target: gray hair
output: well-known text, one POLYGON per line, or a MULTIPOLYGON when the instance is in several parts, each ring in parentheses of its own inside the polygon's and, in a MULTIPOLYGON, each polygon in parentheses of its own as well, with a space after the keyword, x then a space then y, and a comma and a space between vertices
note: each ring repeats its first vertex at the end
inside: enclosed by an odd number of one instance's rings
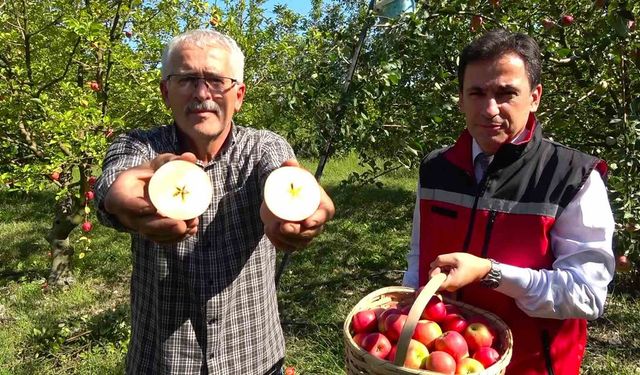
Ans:
POLYGON ((242 51, 234 40, 227 35, 214 30, 202 29, 198 29, 185 32, 175 37, 168 43, 163 52, 162 57, 161 75, 163 80, 167 79, 167 75, 172 74, 170 64, 171 58, 176 49, 185 44, 191 44, 201 48, 207 46, 221 47, 229 51, 233 78, 243 83, 244 65, 245 56, 242 51))

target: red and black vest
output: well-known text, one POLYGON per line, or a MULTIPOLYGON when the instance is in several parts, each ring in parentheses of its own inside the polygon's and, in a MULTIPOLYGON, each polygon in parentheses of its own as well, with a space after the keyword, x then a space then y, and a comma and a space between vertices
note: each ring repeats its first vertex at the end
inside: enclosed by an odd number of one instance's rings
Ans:
MULTIPOLYGON (((420 246, 419 281, 423 286, 428 279, 429 264, 440 254, 462 251, 515 266, 536 269, 551 269, 554 257, 551 247, 550 233, 556 219, 581 188, 595 167, 605 176, 607 166, 599 159, 542 138, 541 129, 532 113, 527 126, 529 137, 518 144, 504 144, 495 155, 482 181, 476 183, 472 161, 472 138, 466 129, 453 146, 433 152, 423 160, 420 169, 420 246)), ((472 283, 457 292, 459 300, 495 313, 512 329, 514 339, 513 356, 506 374, 526 375, 531 374, 553 374, 557 375, 578 374, 586 345, 586 321, 582 319, 547 319, 530 317, 519 309, 512 298, 472 283)))

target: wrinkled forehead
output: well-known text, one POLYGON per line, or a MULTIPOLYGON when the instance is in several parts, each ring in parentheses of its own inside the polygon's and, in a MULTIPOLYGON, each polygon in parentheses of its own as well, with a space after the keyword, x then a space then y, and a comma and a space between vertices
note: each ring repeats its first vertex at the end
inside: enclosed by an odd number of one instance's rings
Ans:
POLYGON ((174 73, 195 72, 204 72, 220 74, 230 74, 230 52, 228 48, 222 45, 216 44, 208 44, 184 42, 177 45, 169 59, 170 65, 174 73))

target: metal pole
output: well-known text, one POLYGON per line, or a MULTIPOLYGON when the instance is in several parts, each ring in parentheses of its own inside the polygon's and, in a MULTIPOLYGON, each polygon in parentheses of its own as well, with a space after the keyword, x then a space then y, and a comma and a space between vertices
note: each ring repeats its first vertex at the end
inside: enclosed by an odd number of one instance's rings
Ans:
MULTIPOLYGON (((360 33, 358 42, 355 47, 351 59, 349 69, 346 76, 345 81, 342 87, 341 97, 335 109, 334 123, 334 127, 327 140, 325 151, 321 157, 315 173, 315 179, 319 182, 322 176, 323 171, 327 161, 334 151, 333 146, 333 142, 334 134, 340 129, 342 121, 344 117, 346 102, 362 47, 367 35, 371 23, 370 14, 375 4, 375 0, 370 0, 365 21, 360 33)), ((275 281, 277 287, 283 272, 290 260, 291 252, 286 252, 277 270, 275 281)))

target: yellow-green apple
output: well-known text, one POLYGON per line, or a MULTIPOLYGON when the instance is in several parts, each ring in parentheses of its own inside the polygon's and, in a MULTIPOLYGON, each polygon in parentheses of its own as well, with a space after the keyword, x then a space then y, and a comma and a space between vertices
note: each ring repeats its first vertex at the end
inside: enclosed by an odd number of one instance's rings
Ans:
POLYGON ((362 338, 362 343, 361 347, 368 352, 374 356, 381 359, 386 359, 390 352, 392 347, 392 345, 388 338, 384 335, 378 332, 368 334, 362 338))
MULTIPOLYGON (((429 352, 426 346, 420 342, 416 340, 411 339, 409 343, 406 355, 403 366, 407 368, 416 369, 424 368, 424 364, 429 355, 429 352)), ((396 355, 398 346, 394 345, 387 359, 394 363, 396 355)))
POLYGON ((449 375, 455 374, 456 369, 457 365, 455 360, 449 353, 442 351, 432 351, 429 355, 425 362, 425 369, 431 371, 449 375))
POLYGON ((391 342, 397 342, 401 334, 403 328, 408 316, 403 314, 389 314, 385 320, 385 328, 384 332, 391 342))
POLYGON ((489 367, 499 360, 500 354, 494 348, 490 347, 481 347, 473 354, 472 358, 480 362, 485 368, 489 367))
POLYGON ((440 321, 440 325, 443 331, 455 331, 461 333, 465 331, 468 325, 467 321, 462 315, 455 313, 448 313, 445 317, 441 323, 440 321))
POLYGON ((442 335, 442 330, 438 323, 432 321, 424 320, 419 320, 416 325, 412 338, 424 344, 429 350, 433 350, 433 345, 436 338, 442 335))
POLYGON ((462 359, 457 362, 456 374, 465 375, 470 374, 474 374, 482 372, 485 368, 480 362, 470 357, 467 357, 462 359))
POLYGON ((491 331, 485 324, 478 322, 469 324, 463 335, 468 345, 469 351, 473 353, 482 347, 490 347, 493 343, 494 337, 491 331))
POLYGON ((429 301, 423 311, 421 315, 421 319, 429 320, 437 322, 441 322, 445 317, 447 313, 445 305, 442 300, 435 296, 433 296, 429 301))
POLYGON ((450 354, 457 362, 461 359, 469 356, 469 352, 467 343, 464 338, 461 334, 455 331, 447 331, 435 340, 434 347, 436 351, 444 351, 450 354))
POLYGON ((173 160, 164 164, 154 173, 149 182, 148 187, 149 196, 152 203, 161 215, 178 220, 187 220, 200 216, 208 207, 212 199, 213 189, 209 176, 204 172, 202 168, 190 162, 182 160, 173 160))
POLYGON ((372 332, 376 330, 377 326, 377 320, 376 311, 372 309, 368 310, 365 310, 355 313, 352 319, 352 327, 355 333, 363 333, 372 332))
POLYGON ((301 221, 312 215, 317 209, 320 203, 321 191, 320 187, 314 176, 309 172, 303 168, 291 166, 285 166, 272 171, 265 182, 264 191, 264 199, 265 203, 271 212, 276 216, 284 220, 291 221, 301 221))
POLYGON ((402 314, 401 310, 395 307, 391 307, 381 312, 378 316, 378 331, 382 333, 384 333, 386 329, 385 325, 385 321, 388 316, 392 314, 402 314))
POLYGON ((482 315, 478 314, 467 318, 467 320, 468 324, 479 323, 481 323, 485 325, 489 330, 494 338, 498 336, 495 329, 493 325, 490 321, 489 319, 482 315))

